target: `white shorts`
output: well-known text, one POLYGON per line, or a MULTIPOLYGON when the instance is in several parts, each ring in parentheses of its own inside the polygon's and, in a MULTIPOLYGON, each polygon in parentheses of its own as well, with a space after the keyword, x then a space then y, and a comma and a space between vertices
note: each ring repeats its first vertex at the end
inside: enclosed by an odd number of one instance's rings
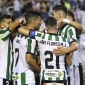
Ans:
POLYGON ((0 77, 0 85, 3 85, 3 78, 0 77))
POLYGON ((70 78, 70 85, 80 85, 80 77, 79 70, 78 66, 74 68, 71 68, 70 71, 69 76, 70 78))
POLYGON ((75 72, 74 81, 74 85, 80 85, 80 77, 79 70, 78 66, 76 67, 75 68, 75 72))
POLYGON ((74 81, 75 69, 73 66, 74 65, 71 65, 68 70, 68 77, 70 77, 70 83, 69 81, 70 85, 74 85, 74 81))

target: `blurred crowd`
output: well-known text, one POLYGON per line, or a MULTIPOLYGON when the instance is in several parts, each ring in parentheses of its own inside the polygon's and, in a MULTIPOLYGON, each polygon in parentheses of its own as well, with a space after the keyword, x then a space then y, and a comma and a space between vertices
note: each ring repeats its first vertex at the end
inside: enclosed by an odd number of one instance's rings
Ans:
POLYGON ((49 16, 50 14, 51 16, 51 10, 54 5, 59 4, 63 4, 64 5, 69 9, 73 11, 75 15, 75 19, 80 23, 82 23, 81 16, 82 15, 81 11, 85 11, 85 5, 84 0, 0 0, 0 15, 2 15, 7 14, 11 16, 13 20, 16 18, 20 17, 20 16, 28 10, 36 10, 42 12, 42 18, 43 20, 49 16))
MULTIPOLYGON (((75 16, 75 20, 80 23, 83 27, 83 32, 82 32, 85 37, 84 32, 85 34, 85 23, 84 25, 85 21, 85 0, 0 0, 0 15, 4 15, 6 14, 11 16, 12 20, 14 20, 19 17, 27 11, 29 10, 33 10, 40 11, 42 14, 42 20, 45 20, 50 14, 51 16, 51 11, 53 6, 59 4, 65 5, 67 8, 73 12, 75 16)), ((82 42, 80 42, 81 46, 80 47, 85 49, 84 46, 85 48, 85 41, 84 37, 81 37, 80 41, 82 42), (83 41, 83 45, 82 43, 83 41)))

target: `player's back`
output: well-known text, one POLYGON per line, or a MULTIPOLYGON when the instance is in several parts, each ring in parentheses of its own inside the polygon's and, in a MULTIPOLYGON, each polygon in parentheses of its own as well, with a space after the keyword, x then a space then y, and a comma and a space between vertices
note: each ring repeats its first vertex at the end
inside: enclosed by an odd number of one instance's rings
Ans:
POLYGON ((53 49, 59 47, 57 46, 61 46, 68 47, 69 45, 66 39, 65 39, 60 36, 55 35, 51 34, 44 34, 43 39, 38 43, 40 52, 41 64, 41 69, 44 69, 42 70, 47 69, 58 69, 65 70, 65 60, 64 62, 65 58, 64 60, 65 56, 66 55, 57 56, 54 54, 53 53, 53 49))
MULTIPOLYGON (((14 66, 13 66, 16 71, 16 73, 17 71, 19 75, 20 74, 31 68, 30 66, 26 61, 26 55, 28 44, 28 40, 30 40, 30 38, 28 37, 23 36, 22 34, 18 34, 15 38, 13 43, 14 53, 14 66)), ((29 48, 30 50, 30 47, 29 48)))
POLYGON ((21 40, 20 34, 16 34, 18 35, 14 38, 13 43, 13 57, 14 55, 13 62, 13 73, 18 73, 18 71, 19 65, 18 67, 19 59, 19 54, 20 42, 20 38, 21 40))
MULTIPOLYGON (((22 79, 22 76, 24 80, 25 78, 26 83, 33 83, 31 82, 35 83, 34 72, 32 68, 29 63, 26 62, 26 53, 29 52, 29 54, 33 52, 34 52, 33 46, 35 49, 36 42, 35 44, 36 40, 34 39, 32 39, 28 37, 26 37, 21 34, 19 34, 19 36, 18 34, 14 40, 14 43, 13 43, 15 51, 14 49, 14 59, 13 72, 13 76, 14 80, 16 77, 14 76, 18 76, 19 78, 15 80, 19 81, 17 80, 22 79)), ((25 84, 24 81, 23 84, 25 84)))

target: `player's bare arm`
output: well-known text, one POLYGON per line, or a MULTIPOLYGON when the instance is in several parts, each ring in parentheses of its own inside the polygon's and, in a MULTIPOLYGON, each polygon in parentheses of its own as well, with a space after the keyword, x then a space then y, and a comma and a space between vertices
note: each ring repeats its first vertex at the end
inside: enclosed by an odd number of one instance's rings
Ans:
POLYGON ((31 54, 26 54, 26 62, 30 64, 30 66, 32 66, 35 71, 40 72, 40 67, 39 66, 33 58, 33 55, 31 54))
POLYGON ((19 28, 18 31, 20 33, 26 36, 28 36, 30 31, 30 30, 24 28, 24 26, 23 26, 19 28))
POLYGON ((82 33, 83 27, 78 23, 74 21, 70 21, 70 24, 76 28, 76 34, 79 35, 82 33))
POLYGON ((82 33, 83 28, 80 24, 75 21, 66 19, 63 19, 62 21, 73 26, 74 28, 75 26, 76 34, 79 35, 82 33))
POLYGON ((37 56, 38 61, 37 62, 39 66, 41 65, 40 56, 37 56))
POLYGON ((71 66, 72 62, 72 53, 66 54, 66 58, 65 56, 66 61, 66 65, 71 66))
POLYGON ((21 24, 23 20, 20 18, 19 18, 15 19, 15 21, 9 26, 9 30, 12 31, 14 31, 15 30, 17 26, 21 24))

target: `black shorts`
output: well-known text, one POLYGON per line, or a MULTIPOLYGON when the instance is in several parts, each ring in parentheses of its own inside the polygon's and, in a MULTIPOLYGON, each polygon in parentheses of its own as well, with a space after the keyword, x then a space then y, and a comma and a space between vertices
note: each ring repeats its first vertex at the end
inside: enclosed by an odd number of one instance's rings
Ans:
POLYGON ((83 85, 83 68, 81 63, 80 62, 79 67, 80 79, 80 85, 83 85))
POLYGON ((45 85, 45 83, 54 83, 52 82, 57 83, 61 83, 65 85, 67 85, 67 80, 63 80, 55 81, 43 80, 41 80, 41 85, 45 85))
POLYGON ((13 81, 8 80, 3 78, 3 85, 13 85, 12 82, 13 81))

